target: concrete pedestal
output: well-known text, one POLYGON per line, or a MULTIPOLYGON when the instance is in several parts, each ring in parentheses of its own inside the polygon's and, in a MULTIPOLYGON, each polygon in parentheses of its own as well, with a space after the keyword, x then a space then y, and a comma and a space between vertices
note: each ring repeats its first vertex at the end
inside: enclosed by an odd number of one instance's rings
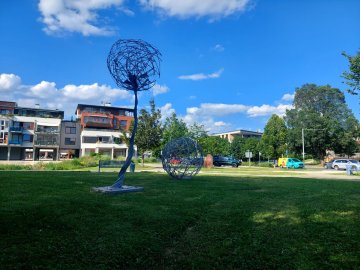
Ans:
POLYGON ((93 187, 92 189, 97 192, 109 194, 130 193, 128 192, 140 192, 144 190, 144 188, 142 187, 128 186, 124 185, 121 187, 106 186, 104 187, 93 187))

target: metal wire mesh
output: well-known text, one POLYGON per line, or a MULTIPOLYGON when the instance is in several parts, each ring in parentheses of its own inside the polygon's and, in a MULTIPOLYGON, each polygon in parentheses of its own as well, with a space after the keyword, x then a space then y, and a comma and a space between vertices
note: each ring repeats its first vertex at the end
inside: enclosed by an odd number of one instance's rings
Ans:
POLYGON ((158 49, 146 42, 141 40, 127 39, 121 39, 114 43, 109 53, 107 60, 107 65, 109 70, 117 85, 131 91, 143 91, 152 88, 155 84, 157 79, 160 75, 160 68, 161 54, 158 49))
POLYGON ((188 137, 180 137, 182 138, 175 139, 169 142, 164 148, 162 152, 162 164, 165 171, 172 177, 178 179, 189 179, 197 174, 200 170, 203 165, 204 160, 201 146, 194 140, 188 137))

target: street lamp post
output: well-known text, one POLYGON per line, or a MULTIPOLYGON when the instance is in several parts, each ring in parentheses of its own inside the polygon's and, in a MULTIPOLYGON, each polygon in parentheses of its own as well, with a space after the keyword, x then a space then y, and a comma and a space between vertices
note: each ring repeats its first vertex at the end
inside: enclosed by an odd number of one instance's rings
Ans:
POLYGON ((304 131, 307 130, 326 130, 324 129, 306 129, 302 128, 302 150, 303 162, 305 159, 305 150, 304 135, 304 131))
POLYGON ((302 150, 303 162, 305 159, 305 153, 304 138, 304 129, 302 129, 302 150))

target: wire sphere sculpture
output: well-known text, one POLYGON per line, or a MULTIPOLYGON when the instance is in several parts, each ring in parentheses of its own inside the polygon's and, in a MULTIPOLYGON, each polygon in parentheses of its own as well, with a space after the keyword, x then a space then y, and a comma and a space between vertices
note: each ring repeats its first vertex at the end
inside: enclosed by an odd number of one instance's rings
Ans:
POLYGON ((194 140, 188 137, 182 137, 173 140, 167 143, 162 152, 162 164, 165 171, 172 177, 178 179, 189 179, 197 174, 200 170, 203 165, 204 160, 201 146, 194 140))
POLYGON ((141 40, 127 39, 121 39, 114 43, 109 53, 107 60, 107 65, 110 72, 118 87, 121 87, 133 91, 141 91, 148 90, 154 86, 158 77, 160 76, 160 68, 161 54, 158 49, 146 42, 141 40))

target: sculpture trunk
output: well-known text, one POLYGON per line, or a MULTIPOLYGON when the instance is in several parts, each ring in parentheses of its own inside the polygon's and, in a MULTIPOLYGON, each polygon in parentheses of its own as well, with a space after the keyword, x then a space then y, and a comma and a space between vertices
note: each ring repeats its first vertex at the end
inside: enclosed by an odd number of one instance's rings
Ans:
POLYGON ((138 98, 138 89, 134 89, 135 100, 134 111, 134 123, 132 133, 130 139, 128 155, 126 159, 124 164, 120 170, 118 175, 118 179, 116 181, 112 186, 114 188, 122 188, 125 177, 126 172, 131 163, 131 160, 133 156, 134 152, 134 147, 135 135, 137 130, 138 120, 137 114, 138 98))

